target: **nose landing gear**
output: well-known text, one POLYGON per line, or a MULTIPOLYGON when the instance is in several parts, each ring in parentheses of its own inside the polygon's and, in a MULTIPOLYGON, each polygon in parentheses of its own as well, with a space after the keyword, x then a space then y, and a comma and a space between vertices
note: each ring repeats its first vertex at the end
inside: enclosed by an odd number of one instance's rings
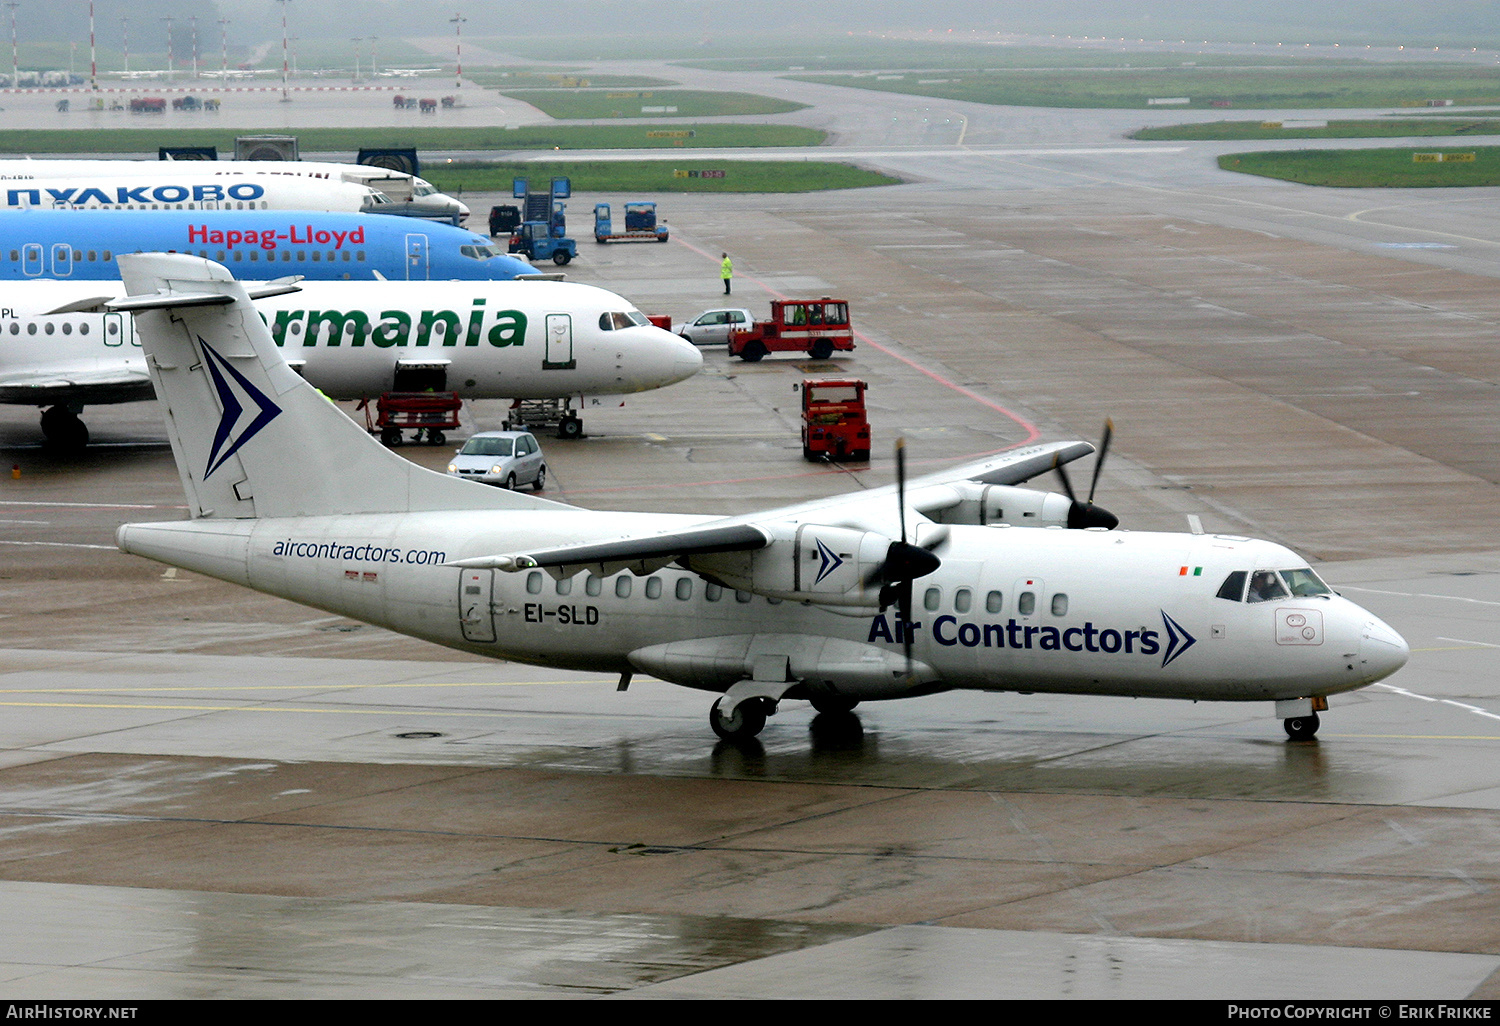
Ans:
POLYGON ((1315 696, 1306 698, 1277 701, 1275 705, 1275 715, 1282 720, 1284 728, 1290 740, 1295 741, 1311 740, 1319 730, 1320 722, 1317 712, 1328 710, 1327 696, 1315 696))
POLYGON ((1303 741, 1312 739, 1321 725, 1317 713, 1311 713, 1307 715, 1288 718, 1283 721, 1284 728, 1289 738, 1294 741, 1303 741))

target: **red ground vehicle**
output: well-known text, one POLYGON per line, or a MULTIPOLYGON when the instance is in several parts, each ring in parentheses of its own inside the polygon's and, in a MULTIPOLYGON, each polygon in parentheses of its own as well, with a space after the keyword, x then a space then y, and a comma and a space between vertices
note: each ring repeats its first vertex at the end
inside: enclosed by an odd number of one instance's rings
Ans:
POLYGON ((791 351, 804 351, 815 359, 827 359, 835 350, 850 351, 854 348, 853 335, 849 320, 848 305, 845 301, 825 297, 815 300, 772 300, 771 317, 768 321, 756 321, 747 329, 731 331, 728 344, 729 354, 750 362, 760 361, 768 352, 791 351))
POLYGON ((389 446, 402 445, 404 430, 415 430, 414 440, 420 441, 425 434, 428 444, 443 444, 446 439, 444 431, 458 429, 462 401, 457 392, 423 392, 419 393, 391 392, 380 396, 375 402, 376 416, 371 415, 369 400, 362 400, 357 408, 365 411, 367 430, 372 434, 379 433, 383 443, 389 446))
POLYGON ((870 454, 870 431, 866 413, 865 394, 868 383, 857 379, 805 379, 801 384, 803 421, 802 438, 804 458, 811 460, 828 459, 868 461, 870 454))

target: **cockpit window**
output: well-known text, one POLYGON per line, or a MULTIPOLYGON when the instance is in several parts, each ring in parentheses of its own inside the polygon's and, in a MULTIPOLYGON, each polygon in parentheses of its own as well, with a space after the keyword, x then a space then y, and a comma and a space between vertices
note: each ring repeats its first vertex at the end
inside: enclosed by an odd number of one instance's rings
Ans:
POLYGON ((1302 597, 1333 594, 1331 590, 1310 568, 1300 568, 1280 571, 1281 576, 1294 597, 1302 597))
POLYGON ((1228 575, 1217 593, 1217 598, 1238 602, 1243 601, 1246 579, 1248 575, 1246 571, 1234 571, 1228 575))
POLYGON ((1252 575, 1246 599, 1248 603, 1253 603, 1280 600, 1289 597, 1286 589, 1277 573, 1269 570, 1259 570, 1252 575))
POLYGON ((626 312, 608 312, 600 315, 599 324, 601 330, 612 330, 628 328, 632 326, 644 326, 650 323, 643 313, 636 311, 626 312))
POLYGON ((459 250, 461 255, 478 260, 483 260, 505 255, 501 250, 494 246, 481 244, 482 245, 461 245, 459 250))

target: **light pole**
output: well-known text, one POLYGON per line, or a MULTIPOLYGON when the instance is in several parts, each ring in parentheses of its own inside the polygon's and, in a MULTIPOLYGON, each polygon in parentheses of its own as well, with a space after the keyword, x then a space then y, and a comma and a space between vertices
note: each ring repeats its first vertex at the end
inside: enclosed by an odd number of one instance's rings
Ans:
POLYGON ((160 19, 166 23, 167 35, 167 74, 169 83, 172 81, 174 72, 173 59, 173 45, 172 24, 174 19, 171 17, 164 17, 160 19))
POLYGON ((371 78, 376 77, 375 45, 377 37, 372 35, 369 39, 371 44, 370 51, 370 70, 369 74, 371 78))
POLYGON ((457 11, 454 17, 449 22, 455 24, 456 40, 456 88, 462 88, 461 46, 461 25, 467 20, 457 11))
POLYGON ((227 26, 231 20, 229 19, 218 19, 221 29, 221 90, 227 85, 227 26))
POLYGON ((91 91, 97 92, 98 88, 97 79, 97 67, 95 33, 94 0, 90 0, 89 9, 89 29, 91 60, 91 73, 90 77, 91 91))
POLYGON ((351 41, 355 44, 354 49, 355 60, 353 77, 351 81, 356 84, 358 83, 360 74, 360 63, 359 44, 364 41, 365 37, 352 37, 351 41))
POLYGON ((127 77, 130 71, 129 62, 129 43, 128 30, 129 16, 122 16, 120 19, 122 23, 124 72, 127 77))
POLYGON ((7 0, 6 5, 10 10, 10 16, 12 40, 13 72, 11 82, 12 88, 19 88, 18 57, 18 49, 16 19, 16 10, 19 5, 19 0, 7 0))
POLYGON ((289 102, 288 81, 289 62, 288 57, 287 8, 291 0, 277 0, 282 12, 283 54, 282 83, 282 102, 289 102))
POLYGON ((196 22, 196 15, 190 18, 191 25, 192 43, 192 66, 193 70, 192 75, 193 79, 197 80, 199 76, 198 47, 198 38, 196 22))

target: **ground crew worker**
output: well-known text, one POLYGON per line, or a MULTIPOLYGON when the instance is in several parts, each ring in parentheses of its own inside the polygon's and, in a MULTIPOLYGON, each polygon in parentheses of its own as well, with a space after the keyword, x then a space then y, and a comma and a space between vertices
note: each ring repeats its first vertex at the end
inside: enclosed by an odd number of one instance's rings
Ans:
POLYGON ((733 273, 732 263, 726 252, 722 253, 721 276, 724 286, 724 293, 728 296, 731 292, 731 281, 733 273))

